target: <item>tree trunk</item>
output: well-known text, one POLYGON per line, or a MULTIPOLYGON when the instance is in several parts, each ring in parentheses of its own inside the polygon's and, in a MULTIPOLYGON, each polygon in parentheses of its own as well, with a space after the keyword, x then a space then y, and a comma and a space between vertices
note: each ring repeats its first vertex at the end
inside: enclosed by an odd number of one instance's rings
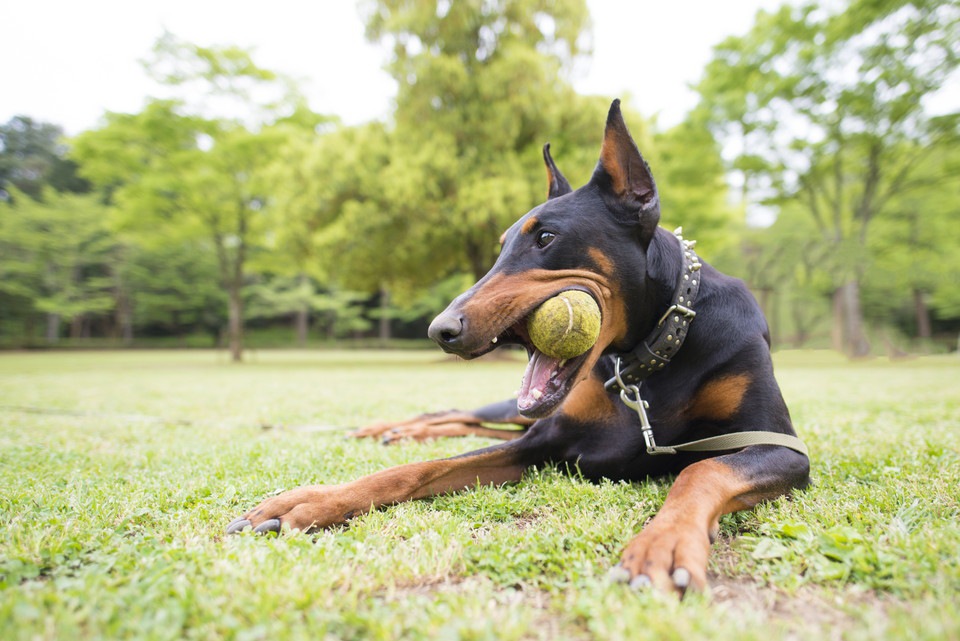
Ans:
POLYGON ((834 290, 832 297, 832 314, 831 337, 831 342, 833 350, 841 353, 845 351, 844 315, 843 294, 843 287, 839 287, 834 290))
POLYGON ((234 285, 229 287, 228 296, 229 294, 228 306, 228 338, 230 355, 233 362, 241 362, 243 357, 243 303, 239 286, 234 285))
POLYGON ((844 319, 844 328, 846 352, 850 357, 856 358, 868 356, 870 352, 870 345, 864 333, 862 310, 860 304, 860 296, 859 283, 856 279, 852 279, 842 286, 842 308, 844 319))
POLYGON ((921 339, 930 339, 932 334, 930 314, 925 299, 924 292, 918 289, 913 289, 914 306, 916 318, 917 330, 917 337, 921 339))
POLYGON ((385 288, 381 288, 380 295, 379 340, 382 345, 386 346, 391 338, 391 321, 389 313, 390 303, 390 296, 389 291, 385 288))
POLYGON ((81 338, 82 334, 84 315, 82 314, 75 314, 71 320, 70 329, 70 339, 76 339, 81 338))
POLYGON ((119 336, 124 346, 128 347, 133 343, 134 334, 131 304, 128 296, 121 291, 117 296, 117 304, 115 317, 115 321, 119 330, 119 336))
POLYGON ((779 325, 777 316, 775 291, 769 287, 764 287, 759 290, 760 297, 759 302, 760 306, 768 325, 768 330, 772 347, 776 344, 779 338, 779 325))
POLYGON ((794 348, 799 348, 803 346, 807 340, 808 336, 808 332, 806 320, 803 315, 802 304, 798 301, 794 300, 791 304, 791 313, 794 323, 795 332, 792 343, 794 348))
POLYGON ((111 266, 111 271, 114 283, 114 294, 115 306, 113 338, 120 338, 123 346, 128 347, 132 344, 134 336, 132 303, 129 293, 126 289, 119 265, 124 261, 124 253, 122 249, 116 256, 117 263, 111 266))
POLYGON ((759 288, 759 303, 763 314, 769 321, 770 312, 769 308, 772 290, 769 288, 759 288))
POLYGON ((56 344, 59 340, 61 319, 59 314, 53 313, 49 313, 47 317, 46 338, 46 342, 50 344, 56 344))
POLYGON ((122 344, 127 347, 132 346, 135 337, 132 316, 132 312, 128 307, 124 312, 122 328, 122 344))
POLYGON ((25 343, 32 343, 34 339, 36 320, 35 314, 28 314, 23 317, 23 335, 25 343))
MULTIPOLYGON (((308 338, 310 316, 309 301, 303 300, 295 313, 294 320, 294 326, 296 337, 296 343, 301 348, 306 347, 308 338)), ((304 273, 300 273, 299 278, 300 287, 305 290, 309 282, 309 277, 304 273)))
POLYGON ((296 342, 299 347, 304 348, 307 344, 309 325, 309 311, 305 305, 296 311, 294 319, 295 324, 296 342))

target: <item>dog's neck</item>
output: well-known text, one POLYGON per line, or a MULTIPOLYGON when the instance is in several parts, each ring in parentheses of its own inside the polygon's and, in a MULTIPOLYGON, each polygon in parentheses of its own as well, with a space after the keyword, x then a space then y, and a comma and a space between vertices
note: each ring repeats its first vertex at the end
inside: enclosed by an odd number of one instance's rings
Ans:
POLYGON ((672 234, 660 229, 653 237, 647 251, 647 281, 645 289, 646 299, 644 306, 646 334, 630 349, 616 355, 623 370, 626 382, 640 382, 650 375, 665 368, 673 357, 681 348, 686 338, 689 327, 696 314, 695 308, 700 286, 700 261, 694 250, 695 242, 682 239, 682 228, 677 228, 672 234))

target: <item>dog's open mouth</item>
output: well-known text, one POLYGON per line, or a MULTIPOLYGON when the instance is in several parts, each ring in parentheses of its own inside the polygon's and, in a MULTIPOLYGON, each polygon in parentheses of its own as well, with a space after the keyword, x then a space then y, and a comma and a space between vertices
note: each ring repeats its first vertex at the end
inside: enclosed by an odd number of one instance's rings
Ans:
POLYGON ((570 359, 559 360, 548 356, 531 347, 529 359, 518 396, 518 409, 521 415, 531 418, 539 418, 548 415, 560 405, 572 388, 579 370, 589 352, 570 359))
POLYGON ((552 413, 563 401, 572 389, 578 378, 578 374, 593 349, 587 350, 584 354, 568 359, 558 359, 548 356, 534 347, 527 331, 527 321, 526 317, 507 330, 497 338, 496 344, 501 345, 510 344, 519 345, 525 348, 529 358, 518 395, 517 404, 519 412, 522 416, 530 418, 542 418, 552 413))

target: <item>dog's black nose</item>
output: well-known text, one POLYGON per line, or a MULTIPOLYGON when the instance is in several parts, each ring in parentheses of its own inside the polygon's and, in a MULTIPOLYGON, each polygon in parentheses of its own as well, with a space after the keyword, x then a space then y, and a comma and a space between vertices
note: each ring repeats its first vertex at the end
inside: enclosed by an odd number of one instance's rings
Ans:
POLYGON ((449 311, 445 311, 433 320, 428 330, 428 336, 442 347, 446 351, 455 351, 461 343, 464 329, 464 321, 459 315, 449 311))

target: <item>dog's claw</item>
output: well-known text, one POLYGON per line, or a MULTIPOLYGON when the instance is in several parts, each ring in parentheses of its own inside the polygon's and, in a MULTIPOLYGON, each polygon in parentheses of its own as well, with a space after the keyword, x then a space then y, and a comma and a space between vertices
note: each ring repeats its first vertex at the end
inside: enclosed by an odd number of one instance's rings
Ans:
POLYGON ((629 587, 634 590, 639 591, 647 589, 652 586, 652 582, 650 578, 646 575, 640 574, 630 581, 629 587))
POLYGON ((229 535, 238 533, 242 531, 243 529, 252 525, 249 520, 241 517, 236 519, 229 524, 226 528, 226 534, 229 535))
POLYGON ((254 532, 258 534, 263 534, 269 532, 275 532, 279 533, 281 530, 281 521, 278 519, 270 519, 262 523, 254 529, 254 532))
POLYGON ((690 585, 691 575, 689 571, 682 567, 676 569, 673 573, 672 578, 674 585, 678 588, 682 590, 686 589, 690 585))
POLYGON ((607 581, 611 583, 628 583, 630 580, 630 572, 620 564, 611 567, 606 576, 607 581))

